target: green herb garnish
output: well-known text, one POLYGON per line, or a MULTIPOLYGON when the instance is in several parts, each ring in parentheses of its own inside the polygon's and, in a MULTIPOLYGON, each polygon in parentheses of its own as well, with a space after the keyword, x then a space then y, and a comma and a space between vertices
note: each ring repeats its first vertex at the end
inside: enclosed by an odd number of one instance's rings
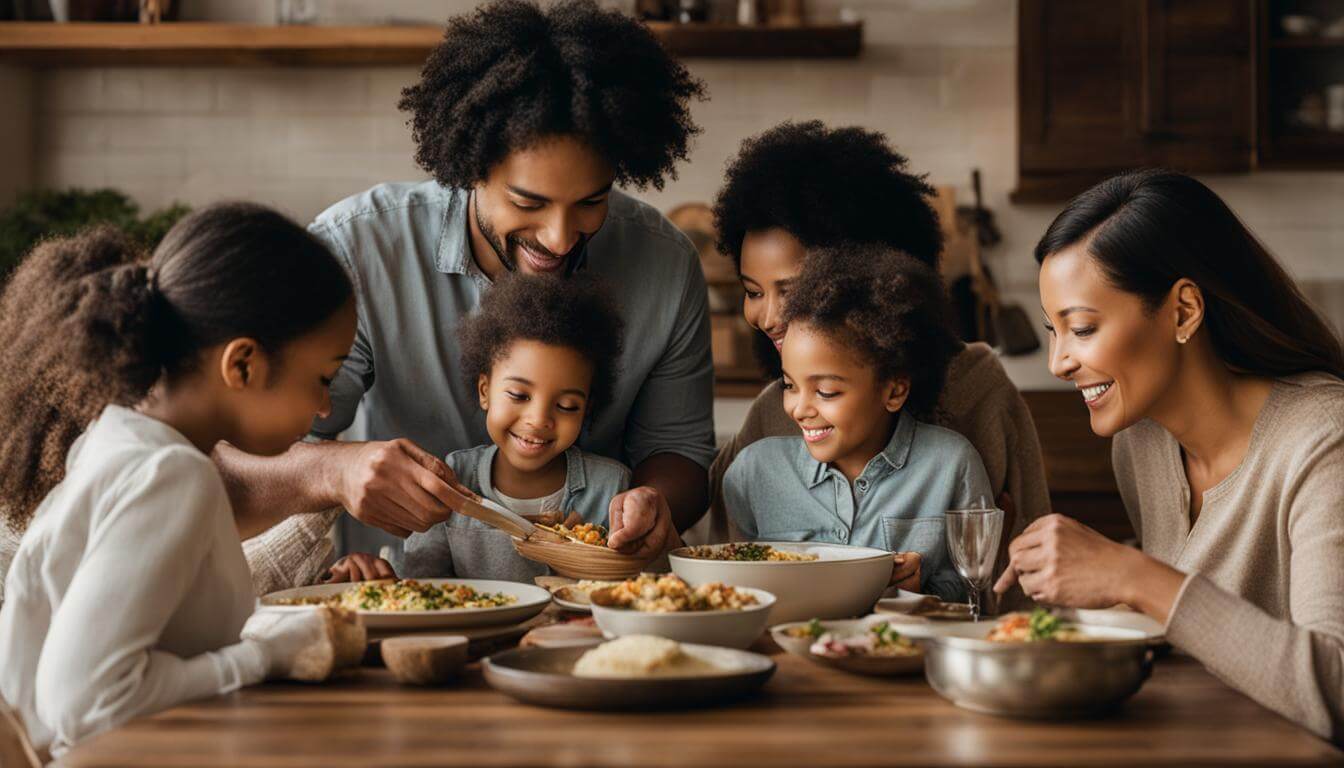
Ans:
POLYGON ((1044 609, 1038 608, 1033 611, 1029 619, 1029 641, 1051 640, 1058 631, 1063 628, 1064 624, 1061 619, 1044 609))
POLYGON ((809 621, 803 629, 807 636, 815 640, 821 637, 826 632, 820 620, 814 618, 809 621))
POLYGON ((876 644, 880 647, 900 644, 901 636, 897 631, 890 626, 888 622, 884 621, 870 627, 869 632, 876 636, 876 644))

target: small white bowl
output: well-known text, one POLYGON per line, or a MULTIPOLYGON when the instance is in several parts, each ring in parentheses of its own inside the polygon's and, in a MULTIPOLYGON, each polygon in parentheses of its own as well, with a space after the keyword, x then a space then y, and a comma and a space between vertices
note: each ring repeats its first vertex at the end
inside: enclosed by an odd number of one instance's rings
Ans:
POLYGON ((672 572, 692 585, 715 582, 767 590, 779 598, 771 617, 777 623, 822 619, 837 619, 867 615, 889 584, 893 566, 892 553, 880 549, 836 544, 804 542, 759 542, 783 551, 818 555, 817 561, 727 561, 687 557, 688 548, 674 549, 669 555, 672 572))
POLYGON ((653 635, 684 643, 740 648, 747 648, 762 635, 769 623, 772 607, 776 601, 775 596, 764 590, 740 587, 734 587, 739 591, 755 596, 759 604, 739 610, 694 611, 661 613, 609 607, 593 604, 592 611, 595 622, 608 638, 630 635, 653 635))

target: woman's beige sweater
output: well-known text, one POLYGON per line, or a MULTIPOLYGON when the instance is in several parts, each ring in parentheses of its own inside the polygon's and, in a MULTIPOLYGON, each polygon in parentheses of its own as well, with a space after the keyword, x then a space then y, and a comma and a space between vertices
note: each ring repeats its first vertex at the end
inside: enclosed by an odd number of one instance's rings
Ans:
POLYGON ((1193 527, 1190 523, 1190 492, 1180 446, 1170 433, 1149 420, 1122 431, 1113 442, 1114 467, 1123 500, 1145 552, 1190 575, 1176 600, 1166 629, 1169 642, 1204 663, 1214 674, 1262 704, 1337 744, 1344 743, 1344 381, 1322 374, 1304 374, 1277 381, 1254 426, 1248 452, 1238 468, 1207 492, 1193 527))

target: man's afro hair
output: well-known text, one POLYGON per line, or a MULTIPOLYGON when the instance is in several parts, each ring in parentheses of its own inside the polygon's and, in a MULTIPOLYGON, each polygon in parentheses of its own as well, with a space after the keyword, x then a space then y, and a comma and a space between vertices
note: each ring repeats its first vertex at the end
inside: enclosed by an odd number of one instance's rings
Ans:
POLYGON ((563 0, 544 9, 526 0, 494 0, 449 21, 444 38, 429 56, 419 82, 403 90, 399 108, 410 113, 417 163, 447 187, 469 188, 487 177, 491 169, 513 151, 530 148, 550 136, 575 135, 613 166, 617 184, 662 189, 665 177, 675 178, 674 163, 687 158, 690 139, 700 130, 691 119, 689 100, 705 98, 704 86, 665 50, 645 25, 615 10, 602 10, 591 0, 563 0))

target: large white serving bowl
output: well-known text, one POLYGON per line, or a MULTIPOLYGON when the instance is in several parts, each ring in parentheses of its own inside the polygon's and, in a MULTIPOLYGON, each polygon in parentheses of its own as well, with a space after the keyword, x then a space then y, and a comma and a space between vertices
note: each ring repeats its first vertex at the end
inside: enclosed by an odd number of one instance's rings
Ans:
MULTIPOLYGON (((518 599, 510 605, 486 608, 470 608, 427 611, 357 611, 369 629, 467 628, 519 623, 539 614, 551 601, 551 594, 541 587, 514 582, 493 580, 426 578, 415 581, 437 585, 466 585, 482 593, 506 593, 518 599)), ((258 603, 270 610, 305 610, 304 606, 273 605, 276 600, 303 598, 325 598, 340 594, 355 584, 339 583, 308 586, 274 592, 261 597, 258 603)))
POLYGON ((753 595, 757 600, 757 604, 740 610, 723 610, 658 613, 603 606, 593 603, 592 608, 593 619, 604 634, 610 638, 632 635, 652 635, 686 643, 745 649, 761 636, 770 622, 772 608, 776 602, 775 596, 764 590, 732 586, 739 591, 753 595))
POLYGON ((812 619, 835 619, 867 615, 890 581, 893 565, 892 553, 880 549, 827 543, 799 542, 758 542, 782 551, 818 555, 817 561, 724 561, 686 557, 687 548, 680 548, 668 553, 674 574, 693 586, 713 582, 766 590, 777 597, 771 617, 775 624, 812 619))

